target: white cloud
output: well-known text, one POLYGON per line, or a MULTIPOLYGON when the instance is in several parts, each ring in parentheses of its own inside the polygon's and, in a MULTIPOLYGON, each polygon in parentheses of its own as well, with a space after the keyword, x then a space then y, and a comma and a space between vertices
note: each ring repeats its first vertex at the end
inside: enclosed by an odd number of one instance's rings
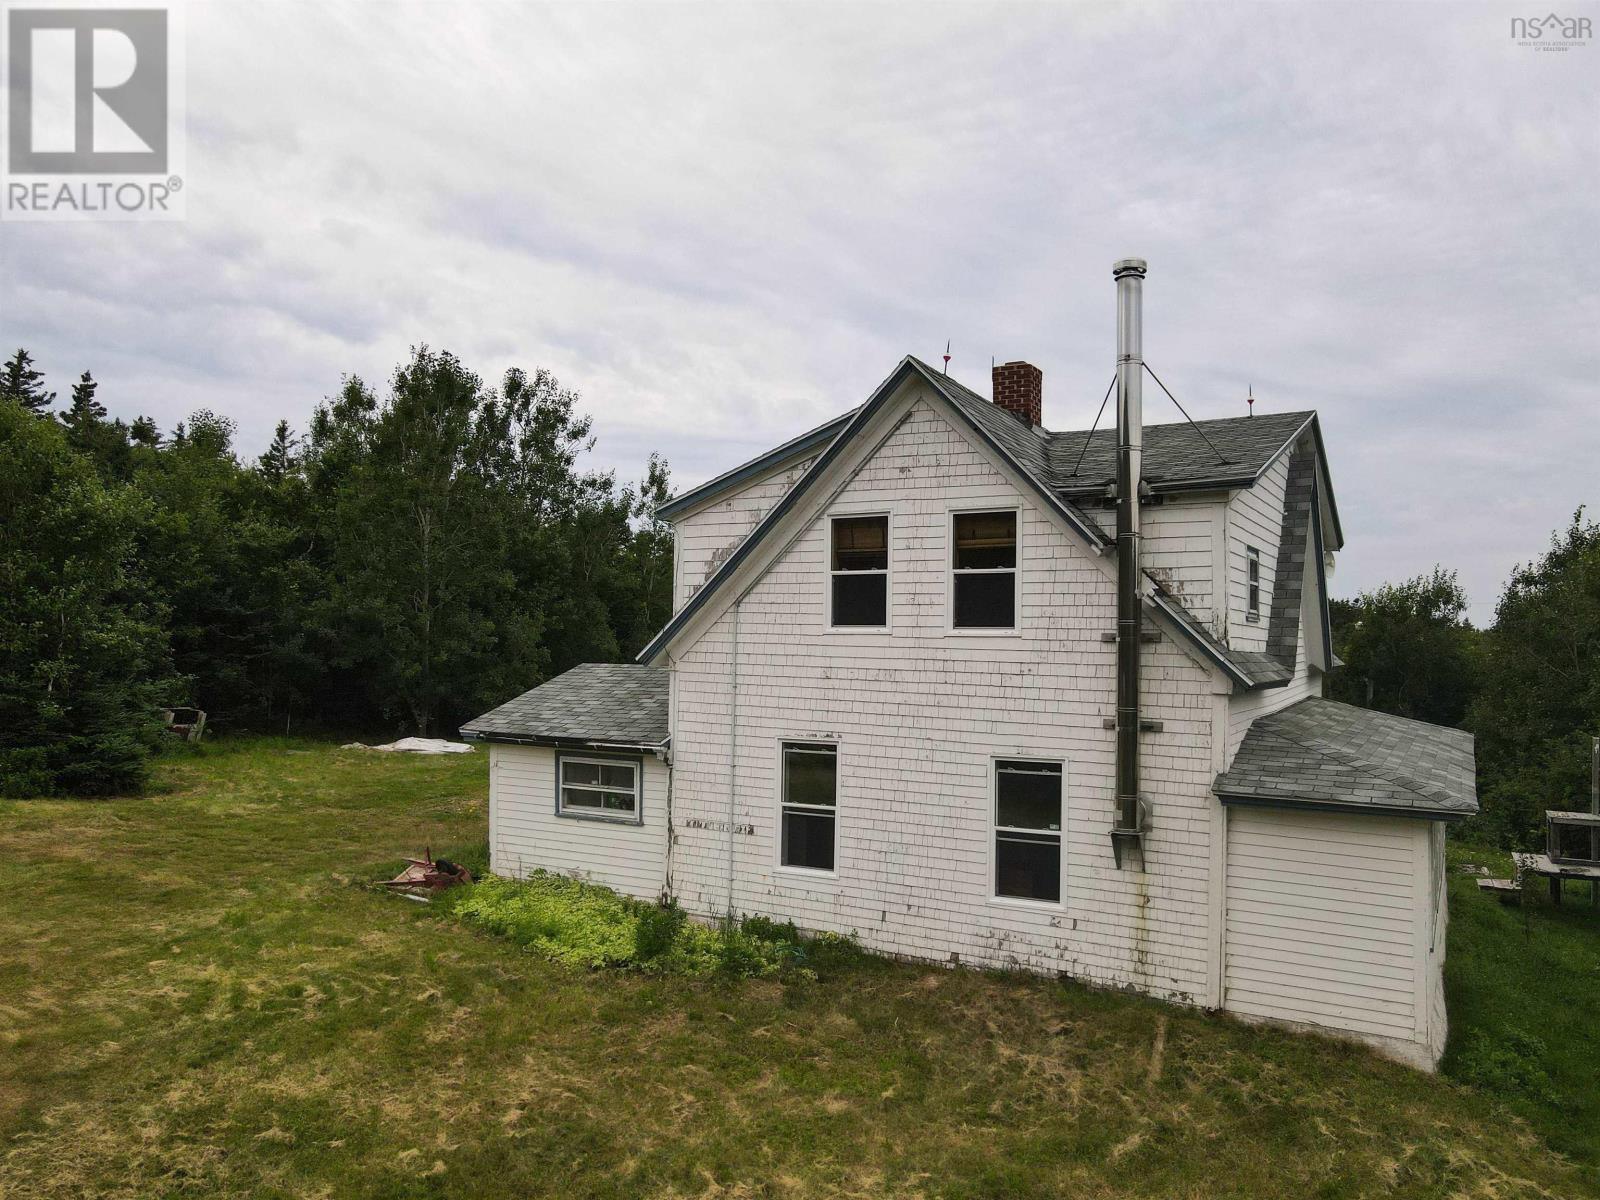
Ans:
POLYGON ((983 390, 989 357, 1026 357, 1045 368, 1047 419, 1060 428, 1089 422, 1112 368, 1112 260, 1130 253, 1150 259, 1146 344, 1151 361, 1196 416, 1237 413, 1250 383, 1264 406, 1321 409, 1350 543, 1337 575, 1343 591, 1426 570, 1436 561, 1460 568, 1483 621, 1507 572, 1593 494, 1600 271, 1593 231, 1600 186, 1600 45, 1558 56, 1516 48, 1500 10, 1427 4, 1371 6, 587 6, 273 4, 190 6, 188 221, 179 225, 5 226, 0 339, 32 348, 59 392, 87 366, 116 413, 149 412, 168 426, 203 404, 237 416, 246 448, 259 448, 280 415, 300 425, 346 371, 381 380, 415 341, 451 348, 489 380, 511 364, 550 366, 597 417, 600 459, 630 475, 659 446, 687 484, 857 403, 906 351, 934 359, 952 338, 955 373, 983 390))

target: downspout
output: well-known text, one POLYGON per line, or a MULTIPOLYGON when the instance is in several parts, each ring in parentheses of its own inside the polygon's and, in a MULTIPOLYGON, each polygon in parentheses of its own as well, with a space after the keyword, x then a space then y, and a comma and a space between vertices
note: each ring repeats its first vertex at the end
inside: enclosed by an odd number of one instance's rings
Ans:
POLYGON ((743 597, 733 605, 732 642, 730 658, 730 713, 729 732, 730 752, 728 786, 726 887, 727 900, 726 915, 730 922, 735 919, 734 888, 735 868, 736 781, 738 776, 739 652, 741 616, 743 597))
POLYGON ((1140 735, 1141 600, 1140 493, 1142 482, 1142 284, 1147 267, 1143 259, 1125 259, 1114 264, 1113 277, 1117 285, 1117 550, 1118 554, 1116 750, 1115 767, 1115 819, 1111 835, 1116 866, 1122 868, 1125 850, 1139 849, 1142 863, 1141 835, 1146 826, 1146 808, 1140 797, 1139 739, 1140 735))

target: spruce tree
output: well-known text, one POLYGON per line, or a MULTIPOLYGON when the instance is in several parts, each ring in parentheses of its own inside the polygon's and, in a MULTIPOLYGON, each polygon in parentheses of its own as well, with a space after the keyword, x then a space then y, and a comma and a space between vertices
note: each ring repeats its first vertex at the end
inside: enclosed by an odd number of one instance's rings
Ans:
POLYGON ((128 485, 102 483, 87 457, 71 451, 58 424, 32 419, 17 406, 0 404, 0 797, 62 792, 89 795, 136 791, 145 779, 147 757, 160 736, 162 708, 174 692, 161 600, 142 568, 140 547, 154 515, 148 502, 128 485))
POLYGON ((273 441, 266 452, 259 457, 259 468, 264 478, 276 485, 294 472, 299 460, 298 448, 300 439, 291 432, 287 421, 281 419, 276 427, 273 441))
POLYGON ((91 450, 96 442, 96 432, 104 422, 107 414, 106 409, 94 398, 98 384, 86 370, 78 383, 74 384, 68 409, 61 416, 62 423, 66 427, 68 443, 78 450, 91 450))
POLYGON ((15 353, 0 369, 0 396, 11 398, 36 415, 45 416, 55 400, 55 393, 45 391, 42 374, 34 368, 32 356, 23 348, 19 348, 15 353))

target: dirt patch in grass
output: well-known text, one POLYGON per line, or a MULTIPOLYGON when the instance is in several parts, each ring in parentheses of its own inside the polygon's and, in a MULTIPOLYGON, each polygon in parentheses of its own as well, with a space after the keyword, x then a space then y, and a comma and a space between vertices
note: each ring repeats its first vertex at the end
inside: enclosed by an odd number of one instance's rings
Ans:
POLYGON ((1534 1126, 1470 1087, 1413 1073, 1349 1046, 1241 1026, 1226 1019, 1034 978, 940 970, 859 958, 828 963, 815 978, 689 979, 565 968, 466 929, 440 912, 358 887, 358 864, 484 838, 485 758, 415 760, 345 754, 310 743, 244 744, 163 765, 168 791, 146 801, 8 803, 0 807, 0 886, 26 901, 0 907, 0 1195, 12 1197, 803 1197, 1578 1196, 1596 1194, 1593 1161, 1556 1154, 1534 1126), (1160 1071, 1152 1083, 1152 1053, 1165 1022, 1160 1071))

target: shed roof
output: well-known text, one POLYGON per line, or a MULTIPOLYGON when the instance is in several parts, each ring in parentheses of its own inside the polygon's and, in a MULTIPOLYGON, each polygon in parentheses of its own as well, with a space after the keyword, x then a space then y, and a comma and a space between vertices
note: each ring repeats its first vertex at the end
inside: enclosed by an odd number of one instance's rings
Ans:
POLYGON ((653 749, 664 745, 668 739, 668 669, 634 664, 584 663, 465 724, 460 732, 465 739, 559 745, 610 746, 653 749))
POLYGON ((1374 813, 1433 819, 1460 819, 1477 813, 1473 736, 1469 733, 1319 698, 1309 698, 1253 721, 1229 770, 1217 776, 1212 789, 1224 803, 1374 813))

